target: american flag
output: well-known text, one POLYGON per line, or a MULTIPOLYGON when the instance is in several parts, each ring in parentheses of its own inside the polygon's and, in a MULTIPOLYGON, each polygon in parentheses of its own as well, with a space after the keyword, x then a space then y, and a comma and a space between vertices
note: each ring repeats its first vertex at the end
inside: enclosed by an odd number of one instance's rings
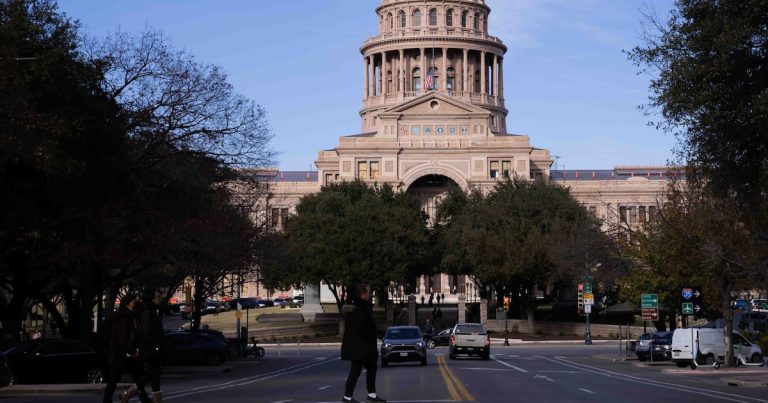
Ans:
POLYGON ((424 88, 425 90, 429 90, 433 89, 433 77, 431 74, 426 76, 424 84, 424 88))

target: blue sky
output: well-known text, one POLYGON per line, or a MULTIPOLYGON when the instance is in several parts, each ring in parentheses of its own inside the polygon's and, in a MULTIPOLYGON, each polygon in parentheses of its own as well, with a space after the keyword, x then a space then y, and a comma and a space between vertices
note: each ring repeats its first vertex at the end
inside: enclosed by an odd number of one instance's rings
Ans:
MULTIPOLYGON (((266 108, 281 170, 309 170, 319 151, 336 147, 340 136, 360 132, 359 110, 363 95, 362 59, 358 49, 365 39, 377 33, 375 9, 380 0, 106 0, 59 0, 60 10, 82 23, 85 33, 97 37, 119 30, 136 34, 147 26, 162 29, 175 47, 193 53, 201 62, 221 65, 238 91, 266 108)), ((549 149, 557 158, 558 169, 605 169, 620 165, 659 165, 671 160, 675 138, 646 125, 649 118, 636 108, 647 102, 649 77, 636 74, 637 70, 621 52, 641 43, 641 11, 650 6, 665 16, 673 0, 486 0, 493 11, 489 22, 490 34, 501 38, 509 48, 505 61, 505 97, 508 110, 507 127, 510 133, 529 135, 534 146, 549 149)))

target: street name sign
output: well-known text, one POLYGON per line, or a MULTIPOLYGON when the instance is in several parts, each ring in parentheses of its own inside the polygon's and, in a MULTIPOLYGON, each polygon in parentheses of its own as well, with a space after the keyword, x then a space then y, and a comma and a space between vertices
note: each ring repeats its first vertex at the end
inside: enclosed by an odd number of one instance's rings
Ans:
POLYGON ((642 320, 645 321, 657 321, 659 318, 659 313, 657 308, 642 308, 642 320))
POLYGON ((641 297, 641 308, 652 308, 657 309, 658 307, 658 294, 642 294, 641 297))

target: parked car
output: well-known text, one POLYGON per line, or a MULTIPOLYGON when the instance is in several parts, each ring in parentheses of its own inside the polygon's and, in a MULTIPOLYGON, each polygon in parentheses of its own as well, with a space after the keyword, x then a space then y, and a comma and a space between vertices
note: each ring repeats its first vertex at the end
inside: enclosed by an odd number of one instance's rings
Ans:
POLYGON ((225 343, 229 342, 225 335, 220 331, 207 328, 202 328, 198 330, 193 330, 183 329, 179 328, 181 329, 176 329, 167 331, 166 334, 175 333, 198 333, 203 334, 214 337, 220 340, 225 343))
POLYGON ((223 302, 216 300, 208 299, 203 307, 202 314, 208 314, 227 311, 229 306, 223 302))
POLYGON ((203 332, 179 331, 174 331, 165 334, 165 364, 192 363, 204 363, 210 365, 220 365, 224 363, 228 356, 228 343, 216 335, 203 332))
POLYGON ((653 361, 658 361, 671 360, 672 354, 672 332, 664 332, 667 333, 663 336, 652 339, 649 347, 650 355, 653 361))
POLYGON ((68 339, 31 340, 5 351, 7 365, 13 373, 13 384, 62 383, 103 383, 106 364, 106 355, 103 351, 80 340, 68 339))
POLYGON ((768 299, 753 299, 749 302, 751 303, 752 311, 755 312, 768 312, 768 299))
POLYGON ((292 300, 294 304, 301 305, 303 305, 304 301, 304 296, 302 295, 296 295, 298 296, 294 296, 292 300))
POLYGON ((273 301, 274 306, 284 306, 289 305, 289 300, 286 298, 274 298, 273 301))
POLYGON ((731 302, 731 308, 733 309, 737 309, 745 312, 749 310, 749 303, 747 300, 743 299, 738 299, 731 302))
POLYGON ((259 299, 257 303, 260 308, 268 307, 272 307, 276 305, 275 304, 272 300, 266 299, 259 299))
POLYGON ((429 349, 433 349, 437 346, 445 346, 449 345, 450 337, 452 334, 453 328, 449 328, 442 331, 436 334, 430 335, 425 335, 425 340, 429 349))
POLYGON ((427 364, 427 357, 426 344, 423 339, 420 329, 416 326, 394 326, 387 329, 381 345, 381 361, 382 367, 387 367, 390 362, 419 361, 423 367, 427 364))
POLYGON ((229 302, 230 309, 236 310, 238 302, 240 304, 242 309, 254 309, 259 307, 258 302, 260 301, 256 298, 245 297, 241 298, 231 299, 229 302))
MULTIPOLYGON (((662 331, 664 332, 657 332, 645 333, 640 336, 636 342, 635 353, 639 360, 642 361, 648 360, 650 357, 650 352, 649 354, 651 344, 654 340, 662 338, 672 338, 672 332, 662 331)), ((654 360, 656 357, 654 354, 654 360)))
POLYGON ((14 384, 14 377, 12 372, 7 364, 6 358, 4 353, 0 352, 0 388, 8 386, 14 384))

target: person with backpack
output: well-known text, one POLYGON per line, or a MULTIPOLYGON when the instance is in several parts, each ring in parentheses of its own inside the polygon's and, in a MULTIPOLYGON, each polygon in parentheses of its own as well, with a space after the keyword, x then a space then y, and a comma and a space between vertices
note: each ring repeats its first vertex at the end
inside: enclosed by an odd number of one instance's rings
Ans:
POLYGON ((119 309, 111 314, 108 320, 108 327, 107 382, 103 398, 103 403, 111 403, 117 384, 120 380, 124 371, 129 374, 134 383, 131 387, 120 394, 121 401, 125 403, 132 397, 138 393, 142 403, 153 403, 142 387, 138 386, 142 379, 141 368, 138 359, 138 351, 134 309, 137 305, 136 295, 128 294, 121 299, 119 309))

